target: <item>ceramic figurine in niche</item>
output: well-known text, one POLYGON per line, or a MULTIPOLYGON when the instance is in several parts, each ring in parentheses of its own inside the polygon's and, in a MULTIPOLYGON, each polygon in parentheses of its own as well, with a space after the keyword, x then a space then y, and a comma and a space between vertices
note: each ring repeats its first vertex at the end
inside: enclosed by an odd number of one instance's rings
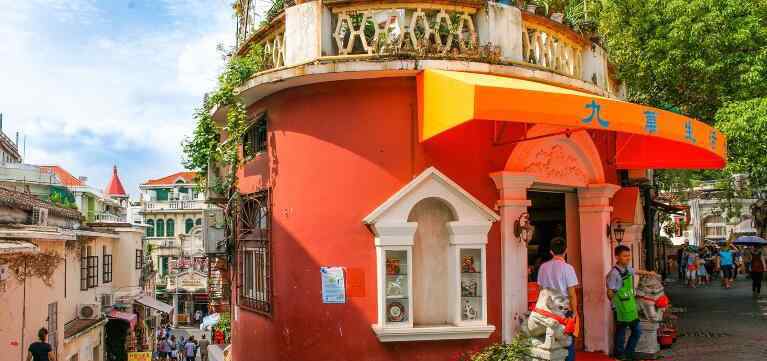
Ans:
POLYGON ((390 322, 401 322, 406 320, 407 315, 405 307, 402 303, 398 302, 391 302, 387 308, 387 320, 390 322))
POLYGON ((468 300, 464 300, 463 307, 462 306, 463 311, 462 313, 464 321, 465 320, 477 320, 479 315, 478 311, 475 309, 470 300, 466 299, 468 300))
POLYGON ((461 281, 461 295, 465 297, 473 297, 478 295, 478 283, 476 280, 472 279, 466 279, 461 281))
POLYGON ((462 260, 462 272, 465 273, 476 273, 477 271, 475 267, 474 266, 474 257, 472 256, 464 256, 462 260))
POLYGON ((403 286, 404 281, 402 276, 398 276, 393 279, 387 282, 387 290, 386 295, 392 297, 404 297, 403 286))
POLYGON ((387 256, 386 263, 387 274, 391 275, 395 275, 400 274, 400 259, 396 258, 388 258, 387 256))

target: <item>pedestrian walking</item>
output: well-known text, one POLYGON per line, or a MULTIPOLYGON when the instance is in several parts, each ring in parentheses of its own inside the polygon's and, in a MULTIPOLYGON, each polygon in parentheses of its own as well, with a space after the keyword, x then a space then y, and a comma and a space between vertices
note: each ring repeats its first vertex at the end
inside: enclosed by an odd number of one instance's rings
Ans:
POLYGON ((40 328, 38 331, 38 341, 32 342, 28 348, 27 361, 56 361, 55 354, 51 345, 47 343, 48 331, 46 328, 40 328))
POLYGON ((169 360, 171 349, 169 341, 167 337, 163 337, 158 343, 158 348, 160 360, 166 361, 169 360))
POLYGON ((176 360, 178 357, 178 348, 176 342, 176 336, 172 335, 169 340, 168 344, 170 345, 170 356, 169 356, 171 360, 176 360))
POLYGON ((680 282, 684 283, 686 279, 686 251, 689 246, 689 241, 685 240, 683 245, 677 250, 677 263, 678 277, 680 282))
POLYGON ((607 275, 607 295, 613 306, 616 330, 614 336, 614 357, 620 360, 633 360, 636 347, 640 337, 641 331, 639 326, 638 307, 636 300, 634 286, 634 274, 653 274, 650 272, 635 270, 630 266, 632 257, 630 248, 624 245, 620 245, 615 248, 614 254, 617 262, 607 275), (626 329, 630 329, 631 334, 626 342, 626 329))
POLYGON ((763 279, 763 275, 767 266, 767 261, 764 253, 762 247, 756 247, 752 253, 751 264, 752 292, 755 297, 759 296, 761 292, 761 287, 763 279))
POLYGON ((697 270, 698 266, 698 258, 696 253, 693 250, 689 249, 686 252, 686 268, 687 286, 690 288, 696 288, 698 281, 698 274, 697 270))
POLYGON ((722 286, 727 289, 731 288, 735 276, 734 273, 735 269, 734 258, 734 253, 731 249, 731 247, 728 243, 727 245, 723 246, 718 255, 718 269, 721 269, 722 273, 722 286))
POLYGON ((710 281, 708 273, 706 267, 706 262, 704 256, 704 251, 700 251, 697 257, 697 272, 698 284, 708 285, 710 281))
POLYGON ((175 344, 176 349, 178 350, 175 360, 180 361, 184 361, 185 359, 185 346, 186 342, 183 336, 180 336, 178 340, 175 344))
MULTIPOLYGON (((566 250, 566 240, 561 237, 556 237, 550 241, 550 252, 553 258, 540 266, 537 281, 541 288, 546 288, 559 290, 568 299, 570 307, 570 313, 566 317, 576 319, 575 325, 578 325, 578 308, 576 292, 576 288, 579 283, 574 268, 566 262, 565 258, 566 250)), ((577 326, 570 338, 567 361, 575 361, 575 338, 578 332, 577 326)))
POLYGON ((201 340, 198 343, 198 347, 200 355, 201 361, 208 361, 208 347, 210 344, 206 337, 206 333, 201 336, 201 340))
POLYGON ((195 361, 197 348, 197 345, 195 341, 194 336, 190 336, 185 345, 185 351, 186 361, 195 361))

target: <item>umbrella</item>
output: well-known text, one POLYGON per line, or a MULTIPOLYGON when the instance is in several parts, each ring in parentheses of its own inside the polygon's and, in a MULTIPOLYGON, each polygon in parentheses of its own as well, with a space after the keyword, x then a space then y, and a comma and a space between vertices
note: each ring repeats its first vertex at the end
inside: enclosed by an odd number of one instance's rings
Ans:
POLYGON ((733 243, 734 245, 745 246, 763 246, 767 245, 767 240, 760 237, 754 236, 739 236, 733 243))

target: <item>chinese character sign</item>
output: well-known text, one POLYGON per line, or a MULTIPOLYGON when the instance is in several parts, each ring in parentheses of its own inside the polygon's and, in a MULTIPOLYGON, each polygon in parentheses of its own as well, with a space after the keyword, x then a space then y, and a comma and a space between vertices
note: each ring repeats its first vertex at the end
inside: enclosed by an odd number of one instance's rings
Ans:
POLYGON ((128 356, 127 360, 130 361, 152 361, 152 353, 150 352, 128 352, 128 356))
POLYGON ((710 148, 713 150, 715 150, 717 145, 717 131, 712 129, 709 138, 710 148))
POLYGON ((591 103, 587 103, 584 107, 591 110, 591 114, 585 118, 581 120, 583 124, 591 124, 594 119, 596 119, 599 125, 606 128, 609 126, 609 121, 605 119, 601 118, 600 114, 601 106, 594 100, 592 100, 591 103))
POLYGON ((684 124, 685 132, 685 140, 689 141, 691 143, 695 144, 696 140, 693 133, 693 128, 692 119, 687 119, 684 124))
POLYGON ((650 134, 654 134, 657 133, 658 127, 657 116, 657 112, 651 111, 646 111, 644 112, 645 118, 645 131, 650 134))

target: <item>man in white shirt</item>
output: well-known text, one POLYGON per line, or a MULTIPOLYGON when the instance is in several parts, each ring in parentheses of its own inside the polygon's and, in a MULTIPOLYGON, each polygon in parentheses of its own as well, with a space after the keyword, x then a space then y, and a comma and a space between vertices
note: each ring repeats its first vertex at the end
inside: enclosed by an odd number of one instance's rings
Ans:
MULTIPOLYGON (((556 237, 550 241, 550 247, 553 258, 540 266, 537 282, 541 288, 548 288, 558 290, 568 298, 572 314, 568 316, 578 319, 578 310, 576 288, 578 285, 578 280, 574 268, 566 262, 565 258, 566 250, 566 240, 561 237, 556 237)), ((567 361, 575 361, 575 353, 574 338, 572 338, 568 351, 567 361)))

